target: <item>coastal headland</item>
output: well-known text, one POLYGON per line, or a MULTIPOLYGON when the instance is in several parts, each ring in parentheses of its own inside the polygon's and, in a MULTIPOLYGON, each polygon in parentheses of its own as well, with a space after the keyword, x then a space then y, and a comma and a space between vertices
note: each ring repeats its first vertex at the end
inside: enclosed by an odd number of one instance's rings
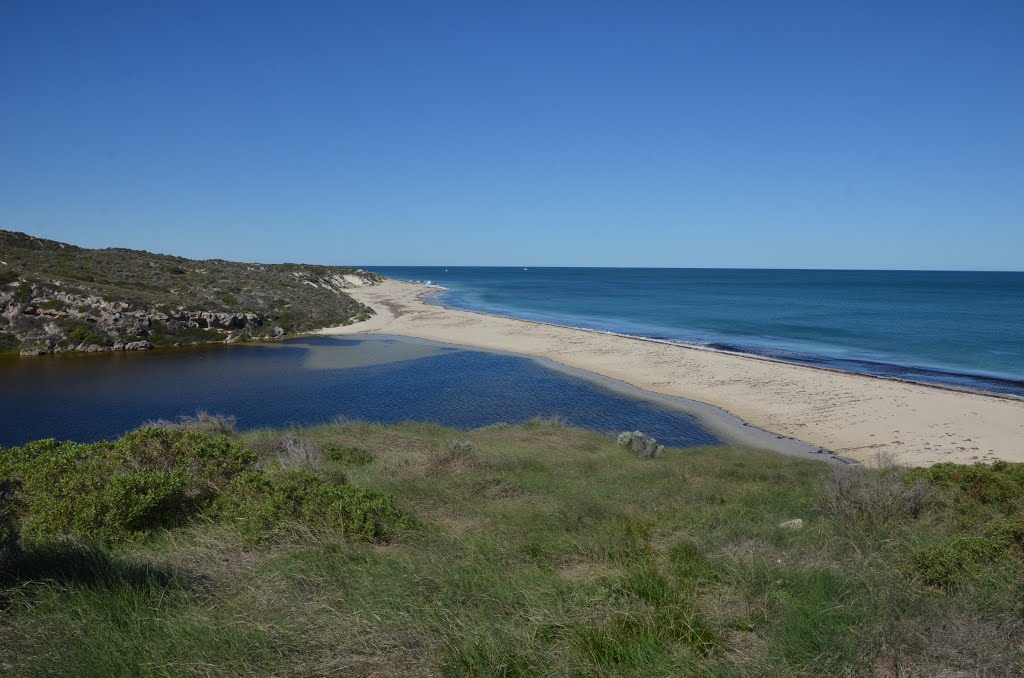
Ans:
POLYGON ((407 336, 535 356, 622 381, 655 393, 689 399, 715 406, 769 432, 799 440, 853 460, 870 464, 881 452, 906 465, 928 465, 941 462, 1024 461, 1024 400, 841 372, 654 341, 445 308, 424 298, 438 290, 425 285, 386 279, 382 284, 349 290, 350 296, 376 310, 376 315, 356 324, 322 330, 329 335, 373 332, 407 336))

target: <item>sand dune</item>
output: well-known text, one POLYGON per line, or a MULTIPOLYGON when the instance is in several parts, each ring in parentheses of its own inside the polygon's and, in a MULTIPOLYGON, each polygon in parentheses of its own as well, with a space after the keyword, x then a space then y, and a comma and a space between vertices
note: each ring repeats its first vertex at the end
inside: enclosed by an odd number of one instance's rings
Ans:
POLYGON ((997 460, 1024 461, 1024 400, 983 395, 642 340, 450 309, 422 302, 423 295, 436 291, 421 285, 390 280, 380 285, 349 290, 350 295, 376 309, 377 316, 355 325, 324 330, 325 335, 379 332, 534 355, 631 383, 647 390, 712 404, 770 432, 794 438, 859 461, 870 462, 880 450, 892 454, 901 464, 924 465, 945 461, 964 463, 997 460))

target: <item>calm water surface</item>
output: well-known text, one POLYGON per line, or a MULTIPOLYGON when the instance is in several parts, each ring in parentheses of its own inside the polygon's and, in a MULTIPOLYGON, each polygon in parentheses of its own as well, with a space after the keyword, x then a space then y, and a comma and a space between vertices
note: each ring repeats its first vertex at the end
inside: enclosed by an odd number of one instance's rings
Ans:
POLYGON ((519 423, 535 416, 562 416, 575 425, 611 433, 640 428, 672 446, 714 444, 721 441, 701 426, 695 417, 657 403, 615 392, 597 383, 550 369, 530 359, 402 338, 370 336, 358 339, 304 338, 271 344, 222 347, 165 352, 40 357, 0 361, 0 445, 9 446, 48 437, 86 441, 115 437, 149 420, 191 414, 200 409, 237 416, 239 428, 326 423, 337 417, 375 422, 422 421, 469 429, 499 422, 519 423))

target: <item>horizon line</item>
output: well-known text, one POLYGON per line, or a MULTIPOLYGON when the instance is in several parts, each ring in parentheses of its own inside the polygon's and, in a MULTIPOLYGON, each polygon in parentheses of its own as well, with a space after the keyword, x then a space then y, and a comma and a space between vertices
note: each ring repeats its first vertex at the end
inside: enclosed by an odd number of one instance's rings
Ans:
MULTIPOLYGON (((762 271, 811 271, 860 272, 911 272, 952 273, 1024 273, 1024 269, 1015 270, 1003 269, 994 269, 898 268, 838 268, 747 266, 609 266, 575 265, 556 266, 548 265, 525 266, 521 265, 473 265, 459 264, 455 265, 393 264, 356 265, 352 264, 330 264, 334 266, 366 269, 381 268, 467 268, 552 269, 606 269, 629 270, 739 270, 762 271)), ((284 262, 293 264, 299 262, 284 262)))

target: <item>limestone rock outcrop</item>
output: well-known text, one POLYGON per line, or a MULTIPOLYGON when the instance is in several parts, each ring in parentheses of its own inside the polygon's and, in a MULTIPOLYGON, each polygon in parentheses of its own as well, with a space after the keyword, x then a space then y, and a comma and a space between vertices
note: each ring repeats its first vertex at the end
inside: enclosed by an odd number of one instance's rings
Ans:
POLYGON ((663 456, 665 447, 659 444, 656 439, 640 431, 635 431, 631 432, 623 432, 617 438, 618 444, 628 449, 642 459, 659 458, 663 456))

